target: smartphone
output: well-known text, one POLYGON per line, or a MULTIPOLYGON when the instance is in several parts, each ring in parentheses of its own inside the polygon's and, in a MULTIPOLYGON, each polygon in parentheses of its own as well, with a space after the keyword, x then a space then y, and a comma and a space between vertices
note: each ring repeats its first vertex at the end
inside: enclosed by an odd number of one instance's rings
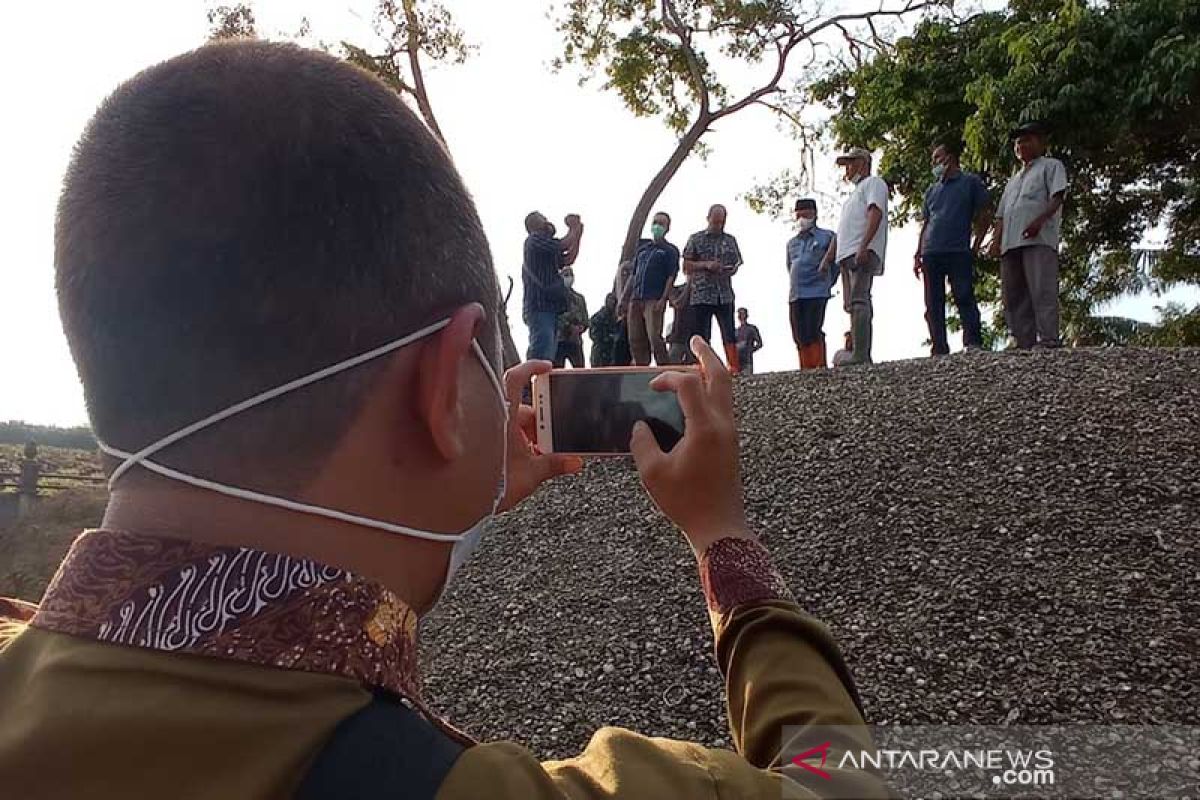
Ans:
POLYGON ((532 392, 536 416, 538 446, 541 451, 583 456, 611 456, 628 454, 631 434, 636 421, 646 421, 663 451, 670 451, 684 435, 685 421, 675 393, 670 391, 659 392, 650 387, 651 380, 666 370, 690 371, 695 367, 619 367, 580 369, 557 369, 534 377, 532 392))

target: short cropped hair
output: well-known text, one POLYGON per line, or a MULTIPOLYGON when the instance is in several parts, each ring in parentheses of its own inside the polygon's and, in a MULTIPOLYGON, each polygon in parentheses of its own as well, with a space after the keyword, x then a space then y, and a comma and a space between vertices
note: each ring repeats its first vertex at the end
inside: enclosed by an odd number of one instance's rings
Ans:
POLYGON ((668 227, 671 223, 671 217, 667 212, 663 211, 658 211, 653 215, 652 219, 659 217, 663 217, 666 219, 668 227))
MULTIPOLYGON (((486 352, 499 364, 495 323, 501 298, 486 239, 471 199, 444 149, 394 92, 368 73, 323 53, 280 44, 243 41, 208 45, 147 69, 120 86, 98 109, 73 153, 59 202, 55 238, 56 284, 64 329, 82 381, 94 432, 105 443, 131 451, 239 401, 412 332, 471 302, 481 303, 490 318, 478 335, 486 352)), ((264 404, 172 446, 158 456, 165 463, 260 474, 256 486, 294 486, 330 451, 354 418, 387 357, 264 404)))
POLYGON ((960 159, 963 151, 963 144, 961 140, 956 138, 948 138, 939 141, 937 146, 939 146, 956 159, 960 159))

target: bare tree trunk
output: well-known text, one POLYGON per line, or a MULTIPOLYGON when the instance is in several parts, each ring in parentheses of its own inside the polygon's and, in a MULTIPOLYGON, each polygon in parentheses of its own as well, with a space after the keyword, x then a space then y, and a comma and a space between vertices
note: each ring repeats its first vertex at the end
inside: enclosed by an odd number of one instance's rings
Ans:
MULTIPOLYGON (((430 102, 424 80, 419 58, 421 44, 419 34, 421 27, 415 9, 415 0, 401 0, 407 24, 408 40, 407 52, 413 81, 412 94, 417 103, 419 112, 431 131, 449 152, 446 139, 438 123, 430 102)), ((512 290, 511 282, 508 291, 503 297, 499 310, 499 323, 502 345, 503 368, 507 369, 519 363, 521 359, 513 341, 507 313, 507 302, 512 290)))
POLYGON ((427 93, 419 60, 420 45, 420 23, 415 11, 414 0, 402 0, 403 9, 406 17, 408 34, 408 46, 407 51, 414 84, 413 91, 420 113, 431 130, 445 146, 446 141, 434 114, 427 93))
MULTIPOLYGON (((712 119, 708 114, 701 114, 680 140, 668 160, 650 182, 637 204, 630 220, 625 239, 621 251, 620 262, 626 262, 632 258, 648 217, 652 208, 685 160, 706 131, 712 119)), ((617 276, 619 281, 620 269, 618 264, 617 276)))

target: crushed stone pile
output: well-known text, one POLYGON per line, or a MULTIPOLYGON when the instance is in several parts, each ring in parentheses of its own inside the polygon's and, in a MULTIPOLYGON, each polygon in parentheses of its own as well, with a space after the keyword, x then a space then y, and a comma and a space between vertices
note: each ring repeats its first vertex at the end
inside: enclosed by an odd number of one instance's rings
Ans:
MULTIPOLYGON (((803 606, 829 625, 843 648, 873 723, 1047 724, 1051 723, 1194 724, 1200 711, 1200 350, 1119 349, 964 355, 822 372, 766 374, 737 381, 745 493, 750 520, 803 606)), ((629 460, 599 460, 577 477, 559 480, 498 522, 423 630, 423 668, 429 705, 477 737, 519 740, 543 758, 576 754, 599 726, 612 725, 719 746, 731 746, 711 637, 693 556, 680 534, 652 507, 629 460)))

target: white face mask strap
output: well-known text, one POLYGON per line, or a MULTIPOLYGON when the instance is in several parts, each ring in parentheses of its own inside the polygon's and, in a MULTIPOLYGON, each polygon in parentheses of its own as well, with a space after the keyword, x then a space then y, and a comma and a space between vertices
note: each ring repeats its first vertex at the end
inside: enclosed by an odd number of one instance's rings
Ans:
POLYGON ((508 399, 503 386, 492 365, 477 340, 473 340, 472 343, 473 348, 483 367, 489 379, 497 393, 505 412, 506 420, 508 415, 508 399))
MULTIPOLYGON (((135 465, 165 477, 228 496, 395 533, 433 541, 458 542, 464 534, 447 534, 424 531, 375 519, 223 484, 176 470, 149 460, 149 456, 209 426, 277 397, 365 363, 443 329, 451 322, 447 319, 430 325, 402 338, 254 396, 180 429, 132 454, 98 441, 99 448, 108 455, 123 459, 110 477, 108 483, 110 489, 123 474, 135 465)), ((506 421, 508 417, 508 404, 500 380, 478 341, 472 340, 472 347, 497 393, 506 421)))
MULTIPOLYGON (((141 467, 161 475, 184 483, 228 496, 359 525, 398 534, 439 542, 455 542, 462 538, 462 534, 445 534, 415 529, 358 515, 299 502, 276 496, 222 484, 175 470, 145 459, 138 462, 141 467)), ((113 456, 132 458, 132 456, 116 449, 101 445, 101 449, 113 456)))
POLYGON ((133 454, 128 454, 100 443, 101 450, 111 455, 124 458, 123 462, 115 468, 107 483, 111 490, 115 483, 128 469, 137 464, 144 464, 147 457, 203 429, 277 397, 357 366, 440 330, 449 325, 449 319, 445 319, 421 329, 402 338, 251 397, 210 416, 188 425, 154 442, 133 454))

